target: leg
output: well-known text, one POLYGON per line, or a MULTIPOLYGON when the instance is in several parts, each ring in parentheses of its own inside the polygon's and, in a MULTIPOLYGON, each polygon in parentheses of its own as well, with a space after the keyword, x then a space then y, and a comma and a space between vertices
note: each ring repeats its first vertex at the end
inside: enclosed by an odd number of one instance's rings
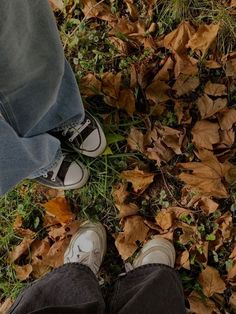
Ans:
POLYGON ((65 124, 75 118, 77 122, 81 122, 84 117, 84 111, 78 87, 75 80, 73 73, 69 65, 65 60, 63 51, 55 21, 52 11, 47 0, 24 0, 8 1, 4 0, 0 2, 1 21, 0 22, 0 44, 1 48, 0 63, 0 111, 4 117, 20 136, 25 137, 34 136, 65 124))
POLYGON ((7 314, 17 314, 30 313, 34 311, 38 311, 38 313, 80 313, 87 314, 91 313, 100 314, 104 313, 105 306, 99 285, 95 276, 91 270, 86 266, 75 263, 71 264, 66 264, 50 273, 42 279, 34 283, 27 288, 23 292, 16 300, 7 314))
POLYGON ((183 291, 181 283, 174 269, 173 268, 175 260, 175 251, 173 246, 168 240, 157 237, 147 242, 142 249, 138 256, 134 259, 133 266, 134 269, 123 276, 116 282, 112 298, 109 307, 109 313, 130 314, 144 314, 170 314, 174 313, 179 314, 186 313, 185 308, 183 291))

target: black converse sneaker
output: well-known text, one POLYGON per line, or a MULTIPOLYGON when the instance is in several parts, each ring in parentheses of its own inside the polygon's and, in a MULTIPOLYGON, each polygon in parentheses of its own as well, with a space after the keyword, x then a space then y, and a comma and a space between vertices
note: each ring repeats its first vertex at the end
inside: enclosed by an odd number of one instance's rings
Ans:
POLYGON ((40 177, 36 178, 36 182, 37 181, 42 184, 55 189, 63 189, 65 190, 81 188, 83 186, 87 183, 89 176, 89 172, 87 168, 81 163, 73 160, 69 154, 63 154, 59 161, 57 165, 46 174, 40 177))
POLYGON ((67 128, 65 128, 61 131, 51 132, 51 134, 59 139, 60 141, 68 146, 78 153, 91 157, 96 157, 103 153, 107 145, 105 136, 103 131, 98 121, 90 114, 86 111, 83 122, 79 123, 75 126, 67 128))

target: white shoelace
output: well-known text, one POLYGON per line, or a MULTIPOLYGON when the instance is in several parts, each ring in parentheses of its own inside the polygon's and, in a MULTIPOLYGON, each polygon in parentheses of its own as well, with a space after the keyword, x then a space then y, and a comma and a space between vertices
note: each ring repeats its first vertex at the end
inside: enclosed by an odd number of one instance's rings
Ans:
POLYGON ((86 265, 96 274, 98 272, 99 268, 100 265, 98 260, 99 254, 100 253, 97 249, 91 250, 93 251, 85 252, 81 251, 79 246, 78 245, 79 253, 77 256, 79 260, 79 263, 86 265))
MULTIPOLYGON (((51 176, 51 181, 55 182, 56 180, 56 178, 63 162, 65 158, 65 154, 64 156, 63 154, 58 162, 57 166, 55 167, 51 170, 53 173, 52 178, 51 176)), ((42 176, 46 178, 48 177, 48 174, 46 174, 44 175, 42 176)))
POLYGON ((63 132, 62 133, 63 137, 64 136, 69 132, 73 133, 72 134, 72 135, 69 139, 70 142, 73 142, 76 137, 90 124, 91 124, 91 122, 88 118, 83 125, 83 123, 79 124, 75 127, 73 127, 65 128, 63 132))

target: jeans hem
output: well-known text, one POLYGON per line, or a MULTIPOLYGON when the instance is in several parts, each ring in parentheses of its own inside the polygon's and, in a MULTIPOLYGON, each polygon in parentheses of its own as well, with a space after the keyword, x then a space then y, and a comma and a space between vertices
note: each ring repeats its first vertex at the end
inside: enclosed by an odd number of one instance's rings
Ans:
POLYGON ((51 170, 57 166, 63 154, 62 155, 62 151, 61 148, 59 148, 56 154, 56 156, 54 160, 46 167, 38 170, 28 177, 28 179, 34 179, 43 175, 45 175, 51 170))
POLYGON ((80 115, 78 115, 75 117, 64 123, 58 127, 53 129, 53 130, 50 131, 54 132, 63 131, 64 129, 71 128, 75 127, 83 121, 85 117, 85 113, 83 116, 79 118, 80 115))

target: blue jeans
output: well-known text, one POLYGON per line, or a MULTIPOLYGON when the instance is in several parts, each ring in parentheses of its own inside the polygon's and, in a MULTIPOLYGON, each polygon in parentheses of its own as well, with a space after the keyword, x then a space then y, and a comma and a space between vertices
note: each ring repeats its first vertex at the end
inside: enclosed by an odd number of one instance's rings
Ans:
POLYGON ((80 122, 84 119, 84 110, 78 87, 73 73, 69 64, 65 59, 54 16, 47 0, 1 0, 0 5, 1 18, 0 23, 0 144, 0 196, 25 178, 32 178, 42 175, 54 166, 61 153, 60 142, 46 132, 56 128, 61 128, 80 122))

